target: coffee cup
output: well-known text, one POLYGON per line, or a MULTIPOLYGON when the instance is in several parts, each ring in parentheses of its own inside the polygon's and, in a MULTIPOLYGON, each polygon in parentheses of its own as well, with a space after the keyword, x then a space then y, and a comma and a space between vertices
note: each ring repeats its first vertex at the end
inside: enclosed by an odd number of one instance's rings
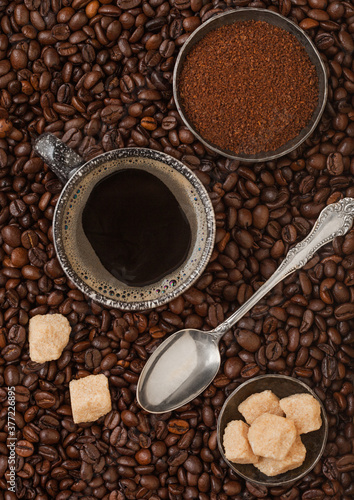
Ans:
POLYGON ((109 307, 132 311, 149 309, 165 304, 180 295, 196 281, 206 267, 213 249, 215 234, 215 220, 213 208, 207 192, 202 184, 192 171, 178 160, 162 152, 141 148, 125 148, 104 153, 86 162, 53 134, 47 133, 38 137, 34 144, 34 150, 47 164, 64 184, 54 212, 53 225, 54 244, 59 261, 66 275, 82 292, 95 301, 109 307))

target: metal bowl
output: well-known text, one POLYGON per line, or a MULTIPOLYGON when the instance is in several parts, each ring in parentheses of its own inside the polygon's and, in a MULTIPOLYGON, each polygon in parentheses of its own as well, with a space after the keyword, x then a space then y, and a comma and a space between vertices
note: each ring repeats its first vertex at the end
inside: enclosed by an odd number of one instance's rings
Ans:
POLYGON ((327 439, 328 431, 328 423, 326 413, 322 403, 314 392, 304 383, 294 378, 282 375, 264 375, 252 379, 242 384, 234 391, 230 395, 224 404, 219 415, 217 426, 217 437, 219 449, 224 460, 234 472, 245 479, 254 483, 268 487, 283 486, 292 484, 310 472, 315 466, 321 457, 324 451, 327 439), (260 472, 256 467, 251 464, 237 464, 230 461, 225 457, 223 444, 223 437, 225 428, 230 421, 239 419, 245 420, 238 410, 239 404, 252 394, 264 391, 265 390, 270 390, 279 398, 283 398, 294 394, 303 393, 311 394, 319 403, 321 407, 322 426, 319 430, 301 435, 301 439, 307 450, 305 461, 301 466, 297 468, 276 476, 270 477, 260 472))
POLYGON ((265 9, 251 8, 242 8, 225 12, 210 19, 193 32, 181 49, 177 58, 173 76, 173 89, 174 99, 178 110, 184 123, 197 138, 201 142, 210 149, 220 154, 229 158, 246 162, 259 162, 272 160, 289 153, 295 149, 309 137, 317 126, 325 107, 328 91, 328 85, 325 67, 323 62, 314 44, 304 31, 293 22, 281 15, 265 9), (276 150, 258 153, 253 155, 240 153, 236 154, 230 150, 222 149, 218 147, 202 137, 195 128, 188 117, 183 108, 182 101, 179 94, 178 85, 181 71, 185 60, 193 47, 210 32, 222 26, 229 25, 239 21, 250 21, 248 20, 263 21, 283 29, 294 35, 306 51, 311 61, 315 66, 318 78, 319 86, 318 104, 307 126, 303 128, 299 135, 286 143, 276 150))

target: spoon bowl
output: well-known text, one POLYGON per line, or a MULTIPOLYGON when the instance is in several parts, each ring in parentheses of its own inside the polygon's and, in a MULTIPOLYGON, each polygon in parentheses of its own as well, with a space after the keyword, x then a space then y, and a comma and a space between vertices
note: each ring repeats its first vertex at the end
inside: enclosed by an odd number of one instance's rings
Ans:
POLYGON ((153 413, 161 413, 173 410, 187 403, 207 387, 217 374, 221 361, 217 337, 211 333, 193 329, 185 329, 173 334, 154 352, 145 366, 138 381, 137 392, 138 403, 146 410, 153 413))

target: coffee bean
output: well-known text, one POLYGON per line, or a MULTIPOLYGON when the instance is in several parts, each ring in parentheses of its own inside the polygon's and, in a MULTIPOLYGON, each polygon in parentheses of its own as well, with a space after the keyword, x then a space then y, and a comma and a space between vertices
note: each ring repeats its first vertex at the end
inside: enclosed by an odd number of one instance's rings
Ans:
POLYGON ((25 68, 27 64, 28 60, 27 55, 25 51, 21 49, 14 49, 11 53, 10 59, 11 65, 14 70, 19 70, 25 68))
POLYGON ((30 262, 33 266, 42 267, 43 267, 45 263, 47 260, 47 255, 44 251, 37 247, 31 247, 28 252, 28 257, 30 262))
POLYGON ((27 161, 23 167, 23 172, 27 174, 31 174, 38 173, 43 167, 43 162, 44 161, 39 158, 35 157, 27 161))
POLYGON ((117 4, 121 9, 126 10, 133 9, 140 5, 141 1, 142 0, 118 0, 117 4))
POLYGON ((347 51, 351 53, 353 53, 354 49, 354 43, 349 33, 343 30, 339 32, 338 37, 339 40, 341 45, 345 51, 347 51))
POLYGON ((266 348, 266 357, 271 361, 276 361, 281 356, 282 352, 281 345, 280 346, 279 342, 271 342, 266 348))
POLYGON ((338 367, 336 359, 332 356, 327 356, 323 359, 321 367, 324 376, 330 380, 334 380, 336 378, 337 374, 337 369, 338 367))
POLYGON ((20 380, 20 374, 16 366, 12 365, 10 365, 5 368, 4 374, 5 384, 9 386, 15 386, 19 384, 20 380))
POLYGON ((241 374, 240 374, 242 378, 251 378, 255 376, 259 373, 260 369, 256 364, 252 363, 245 365, 244 367, 241 371, 241 374))
POLYGON ((246 482, 246 486, 251 495, 253 495, 257 498, 264 498, 268 495, 268 491, 267 487, 259 485, 254 484, 247 481, 246 482))
POLYGON ((1 354, 3 358, 6 362, 10 362, 14 361, 19 358, 21 351, 20 347, 18 345, 14 344, 8 344, 7 346, 2 349, 1 354))
POLYGON ((188 431, 189 427, 188 422, 187 422, 183 420, 174 419, 169 422, 168 427, 169 432, 180 435, 180 434, 184 434, 188 431))
POLYGON ((201 474, 203 467, 201 462, 199 458, 195 456, 189 456, 185 462, 183 464, 184 468, 190 473, 195 475, 197 474, 201 474))
MULTIPOLYGON (((160 482, 158 478, 156 476, 147 474, 142 476, 140 481, 141 485, 147 489, 148 490, 155 490, 160 486, 160 482)), ((132 2, 135 0, 130 0, 128 1, 132 2)))
POLYGON ((302 495, 302 499, 305 500, 323 500, 325 495, 323 491, 318 489, 310 489, 302 495))
POLYGON ((345 455, 336 461, 336 466, 339 472, 349 472, 354 470, 354 455, 352 454, 347 454, 349 455, 345 455))
POLYGON ((36 404, 41 408, 50 408, 55 405, 56 400, 55 396, 48 392, 44 391, 40 391, 35 394, 35 396, 36 404))
POLYGON ((23 246, 27 249, 29 249, 38 245, 39 240, 37 235, 34 231, 30 230, 27 230, 22 233, 21 238, 21 242, 23 246))
POLYGON ((235 357, 231 357, 226 360, 224 367, 224 372, 227 377, 232 380, 233 379, 237 378, 240 374, 242 368, 244 364, 243 363, 239 358, 235 357))
POLYGON ((354 304, 350 303, 344 303, 346 304, 342 304, 335 309, 335 316, 337 320, 341 321, 345 321, 354 317, 354 304))
MULTIPOLYGON (((58 454, 55 448, 51 446, 47 445, 42 445, 44 446, 39 446, 38 451, 39 455, 50 462, 57 460, 58 456, 58 454)), ((68 467, 69 469, 71 465, 71 464, 67 462, 66 464, 64 461, 63 465, 68 467)), ((75 469, 77 466, 77 464, 72 464, 75 465, 75 469)), ((43 472, 46 473, 45 469, 43 472)))
POLYGON ((121 414, 121 418, 125 425, 126 425, 129 427, 133 426, 135 427, 137 426, 139 422, 137 418, 134 414, 134 413, 128 410, 124 410, 121 414))
MULTIPOLYGON (((171 96, 171 74, 183 39, 211 15, 225 8, 194 0, 182 0, 174 4, 125 0, 119 5, 97 0, 75 0, 69 5, 54 1, 24 0, 2 10, 0 45, 0 250, 2 265, 0 276, 0 354, 3 361, 0 371, 1 384, 16 387, 17 469, 19 497, 29 496, 66 498, 83 495, 89 498, 197 498, 276 498, 292 500, 303 498, 352 498, 352 448, 354 407, 352 357, 352 286, 354 282, 354 238, 352 232, 319 250, 307 265, 282 282, 220 341, 221 369, 213 383, 197 399, 173 413, 147 416, 135 402, 136 384, 145 362, 160 342, 178 328, 209 329, 234 312, 282 262, 290 246, 308 235, 321 208, 346 196, 354 197, 351 157, 353 151, 352 102, 353 83, 352 66, 353 9, 346 2, 318 0, 281 0, 275 4, 281 14, 317 27, 308 33, 329 65, 329 95, 327 107, 316 132, 297 151, 268 163, 248 165, 214 155, 203 147, 183 125, 171 96), (142 146, 170 153, 190 167, 203 181, 215 209, 217 232, 216 247, 206 270, 192 288, 166 306, 137 314, 105 308, 89 300, 66 278, 55 254, 52 224, 54 210, 63 185, 32 151, 32 138, 44 132, 53 132, 83 156, 119 148, 142 146), (264 489, 234 476, 218 456, 215 423, 224 400, 241 381, 268 371, 305 378, 324 403, 329 419, 329 438, 324 456, 313 471, 294 486, 264 489), (59 311, 69 319, 72 329, 70 344, 59 359, 40 365, 29 360, 27 337, 30 316, 59 311), (109 379, 113 410, 97 422, 78 425, 72 421, 68 384, 74 374, 84 376, 104 371, 109 379)), ((234 0, 235 7, 250 6, 247 0, 234 0)), ((4 476, 6 466, 0 458, 0 476, 4 476)))
POLYGON ((5 243, 12 247, 17 247, 21 245, 21 232, 19 228, 17 226, 13 225, 10 225, 3 227, 1 231, 1 235, 5 243))
POLYGON ((58 431, 54 429, 42 429, 39 434, 39 438, 42 443, 48 445, 55 444, 59 442, 60 440, 60 435, 58 431))
POLYGON ((27 208, 25 203, 21 200, 15 200, 10 203, 10 207, 9 207, 11 215, 12 215, 15 217, 21 217, 26 212, 27 208))
POLYGON ((327 161, 327 166, 328 172, 332 175, 341 175, 343 172, 343 168, 344 170, 342 155, 339 153, 333 153, 328 156, 327 161))
POLYGON ((34 447, 32 443, 28 441, 24 440, 19 440, 16 444, 16 454, 21 457, 28 457, 32 455, 34 451, 34 447))
POLYGON ((141 120, 141 125, 146 129, 152 131, 156 129, 157 128, 157 124, 155 119, 152 117, 146 117, 141 120))
POLYGON ((122 118, 124 111, 122 106, 114 105, 110 106, 107 106, 102 110, 101 114, 101 118, 104 123, 113 124, 113 123, 117 123, 120 118, 122 118))
POLYGON ((100 455, 99 451, 96 446, 90 443, 88 443, 83 445, 82 449, 80 451, 80 455, 83 461, 84 461, 90 464, 95 464, 97 461, 100 455))
POLYGON ((95 368, 99 366, 102 358, 101 355, 100 351, 96 349, 90 349, 86 351, 85 356, 85 364, 88 369, 90 369, 95 368))
POLYGON ((261 340, 260 337, 251 331, 240 329, 236 329, 235 332, 235 337, 239 345, 245 349, 251 352, 256 352, 259 348, 261 344, 261 340))
POLYGON ((11 253, 11 262, 14 267, 19 267, 19 268, 25 265, 29 262, 27 250, 21 247, 16 247, 11 253))

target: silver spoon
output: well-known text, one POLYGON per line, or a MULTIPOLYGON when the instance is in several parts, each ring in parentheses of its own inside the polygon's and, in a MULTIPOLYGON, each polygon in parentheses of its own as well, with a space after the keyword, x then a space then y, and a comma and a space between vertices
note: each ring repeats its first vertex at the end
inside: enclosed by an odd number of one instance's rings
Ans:
POLYGON ((302 268, 318 249, 338 236, 346 234, 352 226, 354 214, 354 198, 345 198, 324 208, 321 212, 309 235, 301 242, 292 248, 274 274, 258 289, 256 293, 225 321, 215 329, 209 332, 192 329, 186 329, 176 332, 164 341, 149 358, 140 375, 137 387, 137 400, 141 407, 152 413, 161 413, 173 410, 187 403, 198 396, 213 380, 219 369, 221 361, 218 344, 223 335, 245 315, 248 311, 278 283, 296 270, 302 268))

